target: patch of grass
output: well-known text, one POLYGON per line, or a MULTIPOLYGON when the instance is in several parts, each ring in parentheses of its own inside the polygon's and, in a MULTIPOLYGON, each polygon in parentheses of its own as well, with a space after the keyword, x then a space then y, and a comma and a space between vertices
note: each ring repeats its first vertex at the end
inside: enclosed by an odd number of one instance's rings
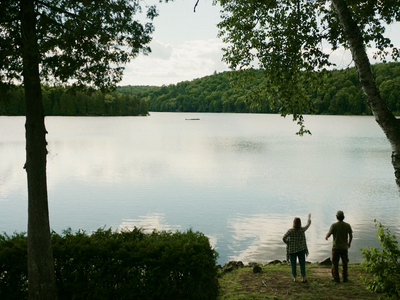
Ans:
POLYGON ((221 272, 219 280, 221 299, 245 300, 272 299, 314 300, 319 299, 329 300, 342 299, 377 299, 379 295, 368 291, 360 276, 368 276, 362 266, 358 265, 349 265, 349 281, 345 283, 336 283, 331 281, 330 267, 326 267, 315 264, 307 264, 306 268, 306 272, 308 283, 301 283, 301 277, 298 277, 298 282, 293 282, 290 267, 286 264, 264 265, 260 273, 253 273, 253 267, 247 267, 239 268, 227 273, 221 272))

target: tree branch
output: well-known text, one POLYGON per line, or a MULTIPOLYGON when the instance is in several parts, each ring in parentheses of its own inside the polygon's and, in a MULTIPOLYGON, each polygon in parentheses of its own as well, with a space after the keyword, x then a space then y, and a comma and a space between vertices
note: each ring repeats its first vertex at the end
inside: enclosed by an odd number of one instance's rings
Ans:
POLYGON ((199 2, 199 0, 197 0, 197 1, 194 7, 194 12, 196 12, 196 8, 199 2))
POLYGON ((19 21, 20 19, 20 17, 16 17, 14 18, 2 20, 0 20, 0 24, 10 23, 12 22, 19 21))
POLYGON ((43 2, 43 1, 38 0, 38 4, 39 3, 45 7, 51 10, 57 11, 64 14, 68 15, 73 18, 78 19, 87 23, 91 25, 93 24, 89 21, 91 20, 86 19, 75 14, 67 11, 58 7, 49 5, 48 4, 43 2))

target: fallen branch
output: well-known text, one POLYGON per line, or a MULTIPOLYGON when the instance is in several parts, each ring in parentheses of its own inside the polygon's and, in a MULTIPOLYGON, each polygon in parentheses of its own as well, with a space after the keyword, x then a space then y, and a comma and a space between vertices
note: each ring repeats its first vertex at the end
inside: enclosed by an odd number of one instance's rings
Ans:
POLYGON ((268 287, 263 280, 261 280, 262 284, 266 287, 268 288, 268 287))

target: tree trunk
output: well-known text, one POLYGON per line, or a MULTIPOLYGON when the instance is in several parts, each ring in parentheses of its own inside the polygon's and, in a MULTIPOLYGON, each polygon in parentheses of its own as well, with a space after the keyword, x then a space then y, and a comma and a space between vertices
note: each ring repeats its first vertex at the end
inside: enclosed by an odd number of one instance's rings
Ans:
POLYGON ((376 121, 382 129, 391 145, 392 151, 392 162, 395 172, 395 177, 397 186, 400 193, 400 121, 392 113, 383 99, 377 86, 373 75, 369 59, 366 52, 360 29, 352 17, 349 8, 344 0, 331 0, 332 3, 338 15, 340 22, 344 29, 347 38, 358 75, 361 86, 367 99, 367 104, 370 108, 374 116, 376 121))
POLYGON ((27 174, 28 190, 28 277, 29 299, 57 299, 53 257, 51 243, 48 207, 46 175, 46 131, 45 127, 39 71, 39 49, 36 34, 36 18, 33 0, 21 0, 21 13, 23 69, 26 107, 26 162, 25 166, 27 174))

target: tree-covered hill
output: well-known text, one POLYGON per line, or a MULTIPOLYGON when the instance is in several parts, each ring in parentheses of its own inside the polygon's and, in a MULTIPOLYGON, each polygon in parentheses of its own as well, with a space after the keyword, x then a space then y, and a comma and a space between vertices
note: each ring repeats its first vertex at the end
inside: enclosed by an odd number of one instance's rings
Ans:
MULTIPOLYGON (((72 92, 65 87, 56 87, 42 86, 42 96, 45 116, 84 116, 88 115, 99 116, 127 116, 148 115, 148 109, 147 102, 133 94, 124 94, 115 92, 105 94, 98 91, 89 93, 81 92, 72 92)), ((25 115, 25 103, 24 90, 21 86, 17 86, 9 91, 7 95, 0 97, 0 115, 25 115)))
MULTIPOLYGON (((145 86, 128 86, 118 87, 117 91, 121 93, 135 95, 146 100, 148 104, 149 111, 188 112, 231 112, 246 113, 250 112, 261 113, 279 113, 281 107, 272 105, 267 96, 257 104, 250 100, 257 96, 257 90, 264 91, 262 87, 267 84, 261 69, 254 72, 253 80, 247 82, 244 87, 234 83, 238 78, 235 72, 225 72, 189 81, 181 82, 177 84, 159 87, 145 86)), ((334 70, 326 72, 323 85, 309 91, 309 96, 312 100, 316 114, 351 114, 355 115, 372 113, 366 105, 365 98, 358 81, 355 67, 343 70, 334 70)), ((400 112, 400 63, 383 63, 372 66, 380 90, 390 109, 395 112, 400 112)))
MULTIPOLYGON (((173 112, 214 112, 263 113, 280 113, 280 105, 273 105, 269 100, 264 87, 267 83, 262 70, 241 74, 251 78, 244 83, 239 80, 239 74, 232 72, 215 73, 212 75, 190 81, 186 81, 173 85, 159 87, 153 86, 119 86, 115 92, 107 94, 96 92, 89 94, 81 92, 71 93, 64 87, 55 87, 43 86, 42 91, 45 115, 77 116, 94 115, 122 116, 127 115, 147 115, 148 111, 173 112), (261 99, 261 101, 254 101, 254 99, 261 99)), ((366 104, 365 97, 360 87, 355 68, 351 68, 343 70, 334 70, 324 73, 324 83, 316 88, 308 89, 316 114, 326 114, 339 115, 350 114, 355 115, 372 114, 366 104)), ((372 66, 380 90, 390 109, 397 114, 400 114, 400 63, 383 63, 372 66)), ((0 115, 25 115, 25 110, 24 92, 22 87, 15 87, 7 97, 0 96, 0 115)))

